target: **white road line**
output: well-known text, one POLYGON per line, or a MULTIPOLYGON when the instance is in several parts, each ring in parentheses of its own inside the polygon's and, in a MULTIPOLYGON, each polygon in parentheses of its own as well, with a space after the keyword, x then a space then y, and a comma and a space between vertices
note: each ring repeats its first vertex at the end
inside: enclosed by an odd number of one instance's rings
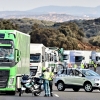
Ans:
POLYGON ((55 94, 53 94, 57 97, 59 97, 59 95, 55 94))

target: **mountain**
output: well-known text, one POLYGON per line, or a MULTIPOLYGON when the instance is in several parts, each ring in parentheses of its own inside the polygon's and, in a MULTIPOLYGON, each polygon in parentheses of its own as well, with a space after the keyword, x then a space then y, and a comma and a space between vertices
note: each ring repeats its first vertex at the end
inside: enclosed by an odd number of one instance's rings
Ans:
POLYGON ((100 6, 94 7, 88 7, 74 6, 42 6, 44 7, 39 7, 31 10, 27 10, 30 12, 37 13, 35 12, 44 14, 49 13, 61 13, 59 14, 63 13, 61 14, 67 14, 77 16, 85 16, 86 15, 92 17, 99 17, 100 15, 100 6))
POLYGON ((60 18, 62 17, 61 21, 62 19, 62 21, 67 21, 66 19, 70 20, 77 19, 87 19, 96 18, 100 17, 100 6, 94 7, 88 7, 72 6, 42 6, 44 7, 40 7, 33 9, 25 11, 0 11, 0 18, 6 18, 4 19, 9 18, 34 18, 38 19, 43 20, 47 19, 47 17, 49 21, 51 21, 50 19, 51 17, 51 19, 54 18, 55 14, 57 16, 54 21, 59 21, 59 16, 60 18), (63 20, 63 16, 61 15, 64 15, 66 17, 65 20, 63 20), (53 14, 54 16, 52 16, 53 14), (49 19, 48 17, 49 17, 50 17, 49 19), (70 16, 72 17, 69 17, 70 16))

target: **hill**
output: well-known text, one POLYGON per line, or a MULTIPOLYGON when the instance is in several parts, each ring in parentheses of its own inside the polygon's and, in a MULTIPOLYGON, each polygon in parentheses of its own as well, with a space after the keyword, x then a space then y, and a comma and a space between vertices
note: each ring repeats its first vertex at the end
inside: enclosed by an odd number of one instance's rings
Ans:
MULTIPOLYGON (((79 16, 83 17, 84 16, 89 17, 96 18, 100 16, 100 6, 94 7, 88 7, 74 6, 56 6, 50 5, 52 6, 44 6, 40 7, 25 11, 0 11, 0 18, 19 18, 23 17, 21 18, 26 17, 31 17, 32 19, 32 16, 38 15, 42 16, 40 15, 47 14, 65 14, 75 16, 79 16)), ((45 20, 44 18, 43 20, 45 20)))
POLYGON ((83 29, 79 27, 76 23, 72 22, 60 23, 56 23, 49 21, 49 22, 41 20, 40 22, 40 20, 36 20, 25 18, 23 19, 11 19, 7 20, 3 19, 0 19, 0 29, 16 29, 20 31, 24 32, 31 35, 31 43, 42 43, 46 46, 50 46, 50 47, 54 46, 59 47, 61 48, 62 46, 65 50, 69 49, 67 50, 75 50, 73 49, 82 50, 96 50, 100 49, 100 47, 98 46, 94 46, 89 43, 88 42, 88 38, 86 38, 84 33, 83 29))

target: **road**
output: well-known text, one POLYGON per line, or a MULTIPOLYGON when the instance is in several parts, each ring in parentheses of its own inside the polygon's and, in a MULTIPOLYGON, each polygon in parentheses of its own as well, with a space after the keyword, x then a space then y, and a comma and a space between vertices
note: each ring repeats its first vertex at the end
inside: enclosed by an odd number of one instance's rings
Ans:
MULTIPOLYGON (((39 97, 34 97, 33 95, 33 98, 31 94, 23 94, 21 98, 20 96, 19 98, 18 93, 14 96, 7 95, 3 94, 0 95, 0 100, 41 100, 39 99, 44 100, 100 100, 100 96, 98 95, 100 95, 100 91, 98 90, 94 90, 93 92, 89 92, 89 93, 84 91, 84 89, 82 89, 78 92, 75 92, 71 89, 66 89, 66 90, 62 92, 57 90, 55 86, 53 87, 54 89, 53 93, 54 91, 54 96, 52 97, 44 97, 44 93, 43 91, 39 97)), ((100 67, 99 68, 98 66, 97 71, 100 75, 100 67)))

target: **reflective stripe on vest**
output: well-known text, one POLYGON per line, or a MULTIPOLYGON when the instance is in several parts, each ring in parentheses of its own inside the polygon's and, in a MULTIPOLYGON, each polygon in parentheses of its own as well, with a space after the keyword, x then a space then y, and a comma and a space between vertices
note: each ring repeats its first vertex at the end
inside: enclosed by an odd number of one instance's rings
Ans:
POLYGON ((97 66, 97 64, 94 64, 95 69, 97 66))

